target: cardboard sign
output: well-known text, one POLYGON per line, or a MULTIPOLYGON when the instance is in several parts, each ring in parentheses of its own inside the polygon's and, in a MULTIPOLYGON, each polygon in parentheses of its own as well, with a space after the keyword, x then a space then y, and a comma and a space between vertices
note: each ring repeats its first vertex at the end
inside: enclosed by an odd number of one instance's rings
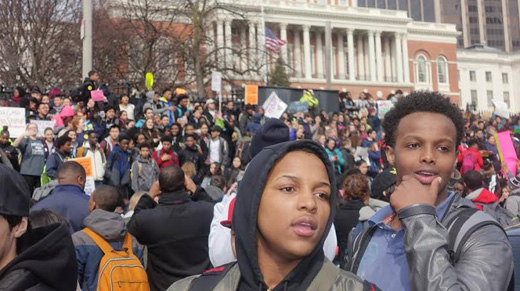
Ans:
POLYGON ((92 167, 93 169, 92 162, 92 157, 85 157, 81 158, 71 159, 71 161, 74 161, 78 163, 85 169, 86 175, 86 181, 84 191, 87 195, 91 195, 94 190, 95 190, 95 183, 92 172, 92 167))
POLYGON ((258 105, 258 86, 254 85, 246 85, 245 90, 245 104, 258 105))
POLYGON ((379 119, 384 119, 384 117, 394 106, 394 104, 389 100, 385 100, 381 101, 377 101, 378 109, 378 115, 379 119))
POLYGON ((90 157, 85 157, 81 158, 72 159, 73 162, 74 161, 78 163, 85 169, 87 178, 88 177, 92 177, 92 158, 90 157))
POLYGON ((92 90, 91 93, 91 97, 93 101, 98 102, 103 102, 105 97, 102 90, 92 90))
POLYGON ((7 126, 10 134, 10 138, 15 138, 21 135, 23 135, 26 129, 26 123, 25 110, 24 108, 4 107, 0 107, 0 127, 7 126))
POLYGON ((222 75, 221 73, 217 71, 213 71, 212 74, 212 82, 211 80, 212 91, 218 92, 219 94, 221 93, 222 79, 222 75))
POLYGON ((39 120, 35 120, 31 122, 34 123, 38 126, 38 137, 44 137, 44 132, 46 128, 52 128, 54 131, 55 122, 57 121, 53 120, 51 121, 39 120))
POLYGON ((283 113, 284 113, 288 106, 286 103, 277 96, 276 92, 272 92, 268 99, 264 102, 263 107, 265 112, 265 116, 269 118, 280 118, 283 113))

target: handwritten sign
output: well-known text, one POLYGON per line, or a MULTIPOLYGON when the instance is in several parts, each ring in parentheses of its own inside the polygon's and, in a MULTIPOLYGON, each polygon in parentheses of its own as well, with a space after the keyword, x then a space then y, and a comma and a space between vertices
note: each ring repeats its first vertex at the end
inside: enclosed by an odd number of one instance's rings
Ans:
POLYGON ((92 177, 92 158, 90 157, 85 157, 81 158, 72 159, 73 162, 74 161, 78 163, 85 169, 87 178, 88 177, 92 177))
POLYGON ((286 103, 277 96, 276 92, 272 92, 268 99, 264 102, 263 107, 265 112, 265 116, 269 118, 280 118, 283 113, 284 113, 288 106, 286 103))
POLYGON ((97 102, 102 101, 100 102, 104 101, 104 95, 102 90, 92 90, 91 93, 91 97, 93 101, 97 102))
POLYGON ((93 177, 92 168, 92 158, 90 157, 85 157, 81 158, 71 159, 71 161, 74 161, 78 163, 85 169, 86 175, 86 181, 84 191, 87 195, 91 195, 92 193, 95 189, 95 182, 93 177))
POLYGON ((258 86, 254 85, 246 85, 245 92, 245 104, 257 105, 258 103, 258 86))
POLYGON ((221 73, 217 71, 213 71, 212 74, 212 82, 211 80, 212 91, 214 91, 220 94, 221 92, 222 79, 222 75, 221 73))
POLYGON ((55 122, 57 121, 53 120, 51 121, 39 120, 35 120, 31 122, 34 123, 38 126, 38 137, 44 137, 44 132, 46 128, 52 128, 54 131, 55 122))
POLYGON ((304 102, 294 101, 290 103, 287 111, 289 112, 287 113, 294 114, 300 112, 306 113, 307 111, 308 113, 308 103, 304 102))
POLYGON ((25 109, 23 108, 4 107, 0 107, 0 126, 7 126, 10 133, 10 138, 15 138, 21 135, 25 132, 26 126, 25 109))
POLYGON ((384 119, 384 117, 394 106, 393 102, 388 100, 387 101, 383 100, 381 101, 377 101, 378 109, 378 115, 379 119, 384 119))

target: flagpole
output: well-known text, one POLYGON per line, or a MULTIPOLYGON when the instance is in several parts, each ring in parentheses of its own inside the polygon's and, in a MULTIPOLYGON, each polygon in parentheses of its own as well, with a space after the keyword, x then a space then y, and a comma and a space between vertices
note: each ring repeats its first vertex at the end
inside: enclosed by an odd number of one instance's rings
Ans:
POLYGON ((263 38, 264 42, 263 44, 264 54, 265 67, 264 72, 264 80, 266 87, 268 84, 268 57, 266 39, 266 35, 265 30, 266 32, 265 19, 264 6, 265 5, 261 4, 261 10, 262 22, 264 34, 263 38))

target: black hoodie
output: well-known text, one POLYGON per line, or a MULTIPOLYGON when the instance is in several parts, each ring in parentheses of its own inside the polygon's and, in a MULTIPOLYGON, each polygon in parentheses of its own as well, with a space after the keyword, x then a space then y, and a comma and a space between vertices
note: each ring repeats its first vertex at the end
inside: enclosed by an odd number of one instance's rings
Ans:
POLYGON ((77 266, 74 247, 68 227, 63 224, 53 224, 48 226, 32 229, 17 241, 18 254, 16 258, 12 261, 0 271, 0 290, 19 291, 28 289, 37 291, 43 290, 71 291, 76 289, 77 281, 77 266))
POLYGON ((256 235, 257 223, 257 216, 262 193, 265 187, 269 173, 277 162, 289 152, 300 150, 311 152, 321 159, 327 169, 332 190, 330 201, 330 215, 323 235, 319 243, 311 253, 305 257, 272 291, 282 290, 287 291, 306 290, 322 267, 324 259, 323 246, 326 236, 330 229, 335 215, 335 201, 337 192, 333 168, 323 147, 313 141, 303 140, 294 142, 287 142, 268 147, 261 151, 251 162, 239 187, 232 220, 233 228, 236 234, 236 248, 238 264, 240 269, 241 277, 238 291, 256 291, 269 289, 266 285, 258 263, 256 235))

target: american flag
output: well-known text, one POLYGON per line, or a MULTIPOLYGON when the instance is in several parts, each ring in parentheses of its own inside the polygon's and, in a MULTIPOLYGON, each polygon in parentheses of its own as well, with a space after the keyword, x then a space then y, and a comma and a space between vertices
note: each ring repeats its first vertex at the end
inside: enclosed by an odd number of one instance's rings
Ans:
POLYGON ((286 44, 286 41, 282 40, 278 37, 266 26, 265 29, 266 45, 266 49, 273 52, 278 53, 280 53, 281 47, 286 44))

